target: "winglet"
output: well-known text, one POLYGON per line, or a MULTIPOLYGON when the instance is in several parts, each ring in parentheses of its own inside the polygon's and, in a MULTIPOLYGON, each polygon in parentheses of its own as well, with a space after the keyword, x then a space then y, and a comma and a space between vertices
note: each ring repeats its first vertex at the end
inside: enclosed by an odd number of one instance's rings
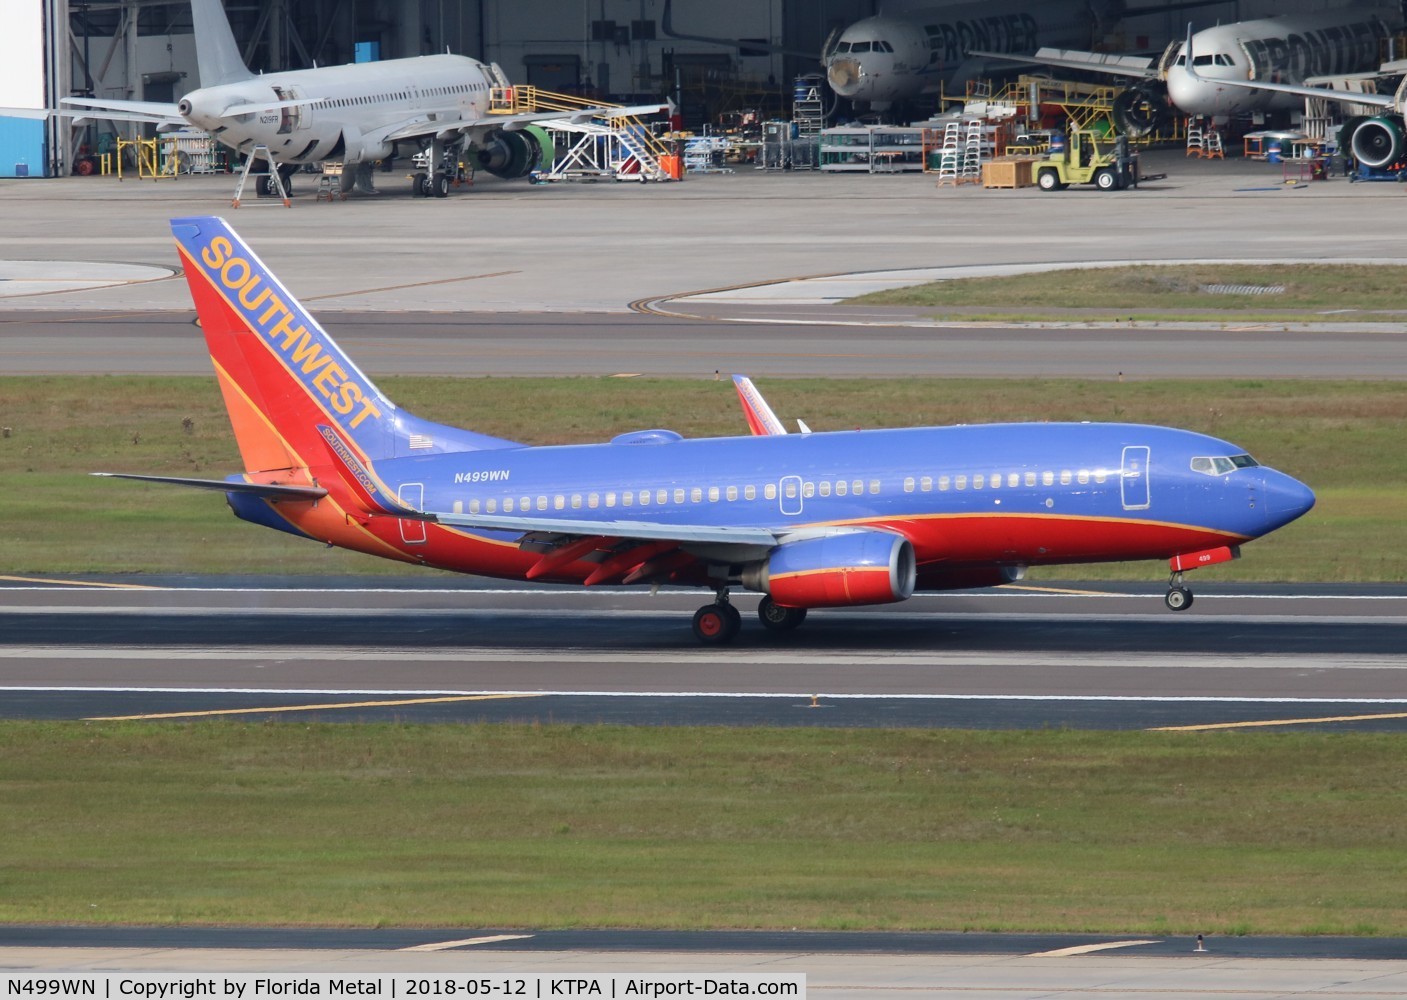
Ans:
POLYGON ((788 432, 747 375, 732 375, 748 425, 754 435, 764 436, 784 435, 788 432))

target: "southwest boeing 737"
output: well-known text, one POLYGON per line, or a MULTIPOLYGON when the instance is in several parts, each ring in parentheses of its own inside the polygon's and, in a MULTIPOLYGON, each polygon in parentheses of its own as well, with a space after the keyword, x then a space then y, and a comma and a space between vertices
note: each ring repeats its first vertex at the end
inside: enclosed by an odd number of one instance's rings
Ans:
POLYGON ((1139 559, 1170 560, 1169 608, 1185 609, 1192 601, 1183 572, 1235 558, 1240 546, 1298 518, 1315 503, 1309 488, 1220 439, 1167 427, 1101 423, 1024 423, 787 434, 750 382, 738 382, 752 436, 687 440, 668 430, 636 430, 600 444, 534 447, 426 421, 400 409, 353 363, 232 229, 219 217, 173 219, 172 229, 246 471, 225 481, 156 476, 126 476, 219 490, 239 518, 311 539, 404 562, 493 577, 586 585, 673 584, 708 588, 716 597, 694 615, 693 632, 703 643, 729 642, 740 628, 740 613, 728 602, 731 587, 761 592, 760 619, 771 629, 793 629, 811 609, 901 602, 916 592, 991 586, 1018 580, 1027 566, 1139 559))

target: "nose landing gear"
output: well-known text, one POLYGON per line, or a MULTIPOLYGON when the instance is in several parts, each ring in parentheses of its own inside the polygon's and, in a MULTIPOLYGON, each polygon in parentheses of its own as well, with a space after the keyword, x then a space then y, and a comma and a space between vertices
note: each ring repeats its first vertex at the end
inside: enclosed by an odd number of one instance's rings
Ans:
POLYGON ((1182 611, 1191 607, 1194 599, 1192 592, 1184 584, 1184 579, 1182 571, 1175 571, 1170 575, 1168 592, 1165 597, 1165 604, 1172 611, 1182 611))

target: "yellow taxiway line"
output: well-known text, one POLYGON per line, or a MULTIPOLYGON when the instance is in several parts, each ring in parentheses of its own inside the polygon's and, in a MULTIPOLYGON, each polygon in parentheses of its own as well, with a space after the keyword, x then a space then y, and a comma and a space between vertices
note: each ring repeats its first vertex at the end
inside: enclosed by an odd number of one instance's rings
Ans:
POLYGON ((0 581, 79 587, 89 587, 109 589, 137 590, 148 589, 154 590, 162 588, 156 586, 137 584, 63 580, 6 575, 0 575, 0 581))
POLYGON ((1091 590, 1011 584, 1004 584, 1001 589, 1006 590, 1056 594, 1063 595, 1113 597, 1126 596, 1117 592, 1106 592, 1091 590))
POLYGON ((387 707, 539 697, 531 693, 497 694, 340 703, 330 703, 289 706, 280 706, 143 714, 109 717, 89 717, 83 721, 126 721, 223 716, 228 715, 278 713, 375 707, 387 707))
POLYGON ((1407 719, 1407 713, 1385 713, 1365 715, 1271 720, 1265 720, 1179 726, 1157 727, 1147 731, 1184 732, 1263 727, 1354 722, 1399 719, 1407 719))

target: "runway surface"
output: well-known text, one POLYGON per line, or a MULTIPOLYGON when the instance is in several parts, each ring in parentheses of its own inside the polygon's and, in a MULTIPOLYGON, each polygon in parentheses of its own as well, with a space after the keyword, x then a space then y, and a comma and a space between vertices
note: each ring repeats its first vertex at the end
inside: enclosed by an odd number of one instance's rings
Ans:
MULTIPOLYGON (((826 376, 881 377, 1270 378, 1342 378, 1407 379, 1407 331, 1348 328, 1288 332, 1254 323, 1234 330, 1161 328, 1056 329, 968 324, 932 325, 919 310, 846 307, 721 306, 693 304, 670 306, 699 314, 695 320, 633 312, 609 317, 594 313, 513 314, 400 312, 317 312, 320 322, 370 375, 535 376, 634 374, 701 377, 742 372, 758 377, 826 376)), ((86 311, 0 311, 0 370, 8 374, 210 374, 210 362, 191 311, 96 314, 86 311)))
POLYGON ((0 713, 12 718, 207 718, 441 721, 541 721, 642 724, 893 726, 988 728, 1290 728, 1404 730, 1407 720, 1407 589, 1301 591, 1280 587, 1203 588, 1191 612, 1163 611, 1159 595, 1091 584, 969 594, 921 595, 897 607, 815 612, 795 634, 768 633, 751 618, 755 598, 738 595, 746 626, 736 645, 699 647, 688 629, 689 614, 703 600, 695 593, 517 587, 311 586, 47 587, 14 580, 0 592, 0 713))

